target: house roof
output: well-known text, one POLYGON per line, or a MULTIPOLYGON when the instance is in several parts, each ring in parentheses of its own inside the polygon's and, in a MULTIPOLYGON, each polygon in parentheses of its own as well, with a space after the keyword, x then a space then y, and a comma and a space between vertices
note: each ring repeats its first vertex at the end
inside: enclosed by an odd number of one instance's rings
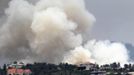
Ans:
POLYGON ((31 73, 31 71, 32 70, 28 69, 23 70, 25 69, 19 69, 11 68, 13 69, 8 69, 7 72, 10 73, 20 73, 18 74, 27 73, 31 73))

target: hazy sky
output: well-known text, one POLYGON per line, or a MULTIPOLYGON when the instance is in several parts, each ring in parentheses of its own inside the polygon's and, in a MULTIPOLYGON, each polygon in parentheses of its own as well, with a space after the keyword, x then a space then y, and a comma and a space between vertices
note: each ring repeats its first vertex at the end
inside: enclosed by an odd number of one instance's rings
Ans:
MULTIPOLYGON (((89 11, 95 16, 97 21, 96 22, 92 30, 91 35, 92 33, 91 37, 93 38, 100 39, 109 39, 113 41, 121 41, 126 42, 133 43, 134 46, 134 0, 86 0, 86 5, 89 11)), ((11 1, 9 0, 0 0, 0 18, 2 14, 3 14, 4 10, 3 8, 7 7, 8 3, 8 1, 11 1)))
POLYGON ((113 41, 121 41, 126 42, 133 43, 134 46, 134 0, 86 0, 86 4, 89 11, 93 13, 96 18, 97 21, 96 22, 92 31, 92 37, 98 39, 109 39, 113 41))

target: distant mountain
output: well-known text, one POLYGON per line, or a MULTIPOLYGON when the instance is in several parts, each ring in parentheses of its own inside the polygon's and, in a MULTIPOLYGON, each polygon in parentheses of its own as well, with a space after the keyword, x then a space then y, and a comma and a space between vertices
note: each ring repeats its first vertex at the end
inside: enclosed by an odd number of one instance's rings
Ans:
POLYGON ((134 46, 132 44, 126 43, 125 45, 128 50, 129 54, 131 60, 129 61, 134 61, 134 46))

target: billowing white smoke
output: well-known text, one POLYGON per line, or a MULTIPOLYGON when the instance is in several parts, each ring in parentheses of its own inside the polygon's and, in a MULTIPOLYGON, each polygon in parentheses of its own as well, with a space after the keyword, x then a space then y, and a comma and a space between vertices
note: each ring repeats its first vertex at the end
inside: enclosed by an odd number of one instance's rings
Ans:
POLYGON ((88 12, 85 8, 84 1, 82 0, 40 0, 34 5, 25 0, 13 0, 9 3, 9 7, 5 12, 7 18, 6 22, 1 29, 0 34, 0 43, 1 41, 0 49, 0 54, 3 58, 7 58, 7 60, 12 60, 12 61, 16 60, 31 61, 43 61, 51 63, 58 63, 62 61, 65 53, 78 46, 81 46, 83 40, 81 32, 82 33, 87 29, 91 28, 91 27, 95 20, 94 16, 88 12))
POLYGON ((108 40, 102 41, 100 41, 92 40, 88 42, 85 46, 85 48, 89 49, 91 52, 93 56, 92 56, 95 60, 96 63, 101 64, 111 63, 116 62, 120 62, 122 64, 128 63, 129 57, 128 58, 128 53, 126 47, 121 43, 117 42, 113 42, 113 43, 108 40))
POLYGON ((110 63, 115 61, 122 62, 127 62, 128 58, 126 49, 122 44, 118 43, 108 43, 108 44, 102 41, 103 42, 89 41, 85 46, 85 47, 82 46, 84 38, 83 40, 83 34, 85 37, 85 32, 86 30, 91 28, 95 20, 94 16, 87 11, 85 7, 84 0, 42 0, 36 1, 38 2, 34 4, 30 3, 26 0, 12 0, 9 4, 9 8, 7 8, 5 12, 6 16, 6 21, 2 26, 0 30, 0 57, 7 60, 12 61, 16 60, 21 61, 29 62, 37 61, 39 62, 44 61, 50 63, 55 63, 66 62, 72 64, 77 64, 89 62, 96 62, 100 64, 106 63, 110 63), (116 52, 115 56, 111 53, 113 53, 116 52))
POLYGON ((35 13, 31 27, 33 32, 34 32, 35 37, 31 44, 32 48, 33 47, 35 48, 32 50, 36 50, 34 52, 38 53, 44 56, 43 57, 43 58, 47 58, 48 59, 43 59, 47 61, 47 60, 52 62, 56 61, 60 61, 59 60, 64 52, 67 52, 64 50, 67 50, 71 48, 73 48, 77 46, 80 46, 82 42, 82 36, 79 34, 74 34, 75 29, 77 28, 77 24, 67 18, 67 15, 63 12, 64 11, 56 7, 51 7, 53 8, 49 8, 45 10, 35 13))
POLYGON ((81 47, 76 47, 75 49, 70 51, 64 58, 63 62, 69 63, 72 64, 78 64, 76 65, 87 63, 95 63, 95 61, 90 57, 92 56, 90 51, 89 50, 84 48, 80 46, 81 47))
POLYGON ((88 41, 87 45, 86 43, 84 47, 80 47, 76 48, 69 53, 65 57, 64 61, 71 64, 89 63, 93 63, 96 62, 96 63, 101 65, 106 64, 112 63, 115 62, 120 62, 123 66, 123 64, 128 63, 129 57, 128 58, 128 53, 126 48, 122 43, 114 42, 113 43, 108 40, 102 41, 101 41, 92 40, 88 41))

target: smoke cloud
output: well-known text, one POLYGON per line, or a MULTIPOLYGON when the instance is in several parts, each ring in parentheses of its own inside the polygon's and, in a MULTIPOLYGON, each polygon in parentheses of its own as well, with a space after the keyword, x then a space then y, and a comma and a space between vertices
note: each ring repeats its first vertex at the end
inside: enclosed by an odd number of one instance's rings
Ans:
POLYGON ((122 43, 116 42, 110 42, 109 40, 101 41, 92 40, 88 42, 85 46, 85 48, 89 49, 91 52, 93 56, 92 56, 95 60, 96 63, 101 64, 111 63, 116 62, 120 62, 122 64, 128 63, 129 57, 128 58, 128 53, 126 48, 122 43))
POLYGON ((63 62, 69 63, 72 64, 78 64, 76 65, 87 63, 95 63, 95 60, 90 57, 92 56, 90 51, 89 50, 84 48, 80 46, 81 47, 76 47, 75 49, 70 51, 67 55, 65 55, 63 62))
POLYGON ((0 32, 0 57, 9 61, 13 61, 18 60, 16 61, 32 62, 36 61, 41 62, 45 62, 59 64, 57 63, 63 62, 71 64, 79 64, 89 62, 93 63, 95 62, 99 64, 109 63, 117 61, 118 62, 127 62, 129 58, 127 52, 127 50, 123 44, 119 43, 112 43, 108 41, 99 41, 91 40, 86 44, 82 42, 86 40, 82 38, 85 37, 85 32, 87 33, 86 31, 91 29, 95 21, 95 17, 89 12, 87 11, 85 7, 84 0, 40 0, 34 3, 29 0, 30 1, 24 0, 13 0, 9 2, 9 6, 5 11, 5 15, 4 22, 1 27, 0 32))
POLYGON ((64 61, 65 62, 72 64, 76 64, 89 63, 96 63, 101 65, 105 64, 109 64, 115 62, 120 62, 123 66, 123 64, 128 63, 129 59, 127 50, 125 46, 121 43, 117 42, 113 42, 113 43, 108 40, 102 41, 91 40, 87 42, 88 43, 83 46, 85 47, 78 47, 71 51, 65 56, 64 61))
POLYGON ((83 40, 82 38, 82 34, 81 34, 86 28, 90 28, 95 20, 94 16, 88 12, 85 8, 84 1, 82 0, 56 0, 58 1, 52 0, 41 0, 34 4, 34 5, 31 3, 25 0, 12 0, 9 4, 9 9, 8 7, 5 11, 6 18, 6 22, 2 25, 0 33, 0 43, 1 41, 0 50, 0 55, 4 58, 14 61, 14 60, 33 61, 43 61, 51 63, 58 63, 62 61, 65 53, 78 46, 81 46, 83 40))

